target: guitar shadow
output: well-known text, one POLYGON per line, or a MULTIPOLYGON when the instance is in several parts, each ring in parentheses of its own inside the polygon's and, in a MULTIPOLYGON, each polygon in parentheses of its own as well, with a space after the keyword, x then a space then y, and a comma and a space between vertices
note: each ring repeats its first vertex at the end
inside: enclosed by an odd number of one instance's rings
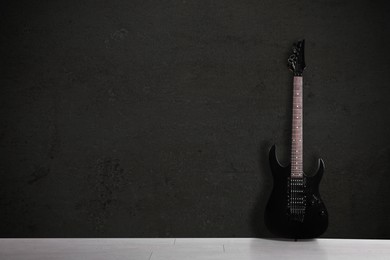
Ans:
POLYGON ((260 174, 259 183, 260 187, 258 195, 257 195, 253 209, 251 213, 251 228, 253 236, 259 238, 272 238, 274 237, 267 229, 264 222, 264 214, 266 205, 272 189, 273 180, 272 179, 272 174, 269 165, 269 150, 273 144, 269 141, 263 141, 260 146, 258 151, 259 156, 258 161, 260 174))
POLYGON ((286 259, 284 258, 293 259, 328 259, 328 250, 325 244, 320 241, 316 239, 311 239, 299 240, 296 242, 290 242, 295 240, 279 239, 253 239, 250 244, 249 252, 253 259, 258 259, 260 255, 265 259, 286 259))

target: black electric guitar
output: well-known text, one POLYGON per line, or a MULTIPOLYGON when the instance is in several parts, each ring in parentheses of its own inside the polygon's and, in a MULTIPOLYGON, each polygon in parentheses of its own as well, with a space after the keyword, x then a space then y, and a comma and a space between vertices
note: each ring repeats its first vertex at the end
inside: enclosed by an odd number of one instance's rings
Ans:
POLYGON ((270 231, 277 236, 286 238, 299 239, 305 239, 317 237, 324 233, 328 225, 328 213, 319 193, 319 184, 323 174, 324 166, 322 159, 319 159, 319 163, 316 175, 310 177, 305 175, 303 171, 303 81, 302 73, 305 67, 304 54, 304 40, 297 42, 293 47, 293 52, 288 61, 290 69, 294 72, 293 89, 292 128, 291 163, 287 166, 282 166, 277 160, 275 145, 271 148, 269 155, 270 165, 273 174, 274 186, 265 211, 265 224, 270 231))

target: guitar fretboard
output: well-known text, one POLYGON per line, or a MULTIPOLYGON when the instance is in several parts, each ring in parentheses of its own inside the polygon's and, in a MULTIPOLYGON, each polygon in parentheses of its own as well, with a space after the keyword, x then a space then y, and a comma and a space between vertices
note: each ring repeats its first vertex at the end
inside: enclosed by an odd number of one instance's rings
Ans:
POLYGON ((293 94, 292 125, 292 134, 291 157, 291 178, 303 178, 303 80, 302 76, 294 76, 293 87, 293 94))

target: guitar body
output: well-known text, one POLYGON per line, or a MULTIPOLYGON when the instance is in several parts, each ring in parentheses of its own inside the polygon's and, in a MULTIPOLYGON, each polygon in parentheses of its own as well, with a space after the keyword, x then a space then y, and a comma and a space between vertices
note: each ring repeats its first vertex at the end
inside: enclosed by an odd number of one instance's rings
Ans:
POLYGON ((269 200, 265 210, 265 224, 270 231, 277 236, 286 238, 299 239, 308 239, 317 237, 324 233, 328 225, 328 213, 319 193, 319 186, 324 170, 324 163, 320 158, 317 174, 311 177, 304 175, 300 180, 303 185, 295 185, 291 180, 291 165, 285 167, 281 166, 277 159, 275 145, 271 148, 269 156, 270 166, 272 171, 274 183, 273 189, 269 200), (300 202, 294 207, 294 200, 300 202), (294 188, 299 191, 294 195, 294 188), (295 196, 295 199, 290 199, 295 196))

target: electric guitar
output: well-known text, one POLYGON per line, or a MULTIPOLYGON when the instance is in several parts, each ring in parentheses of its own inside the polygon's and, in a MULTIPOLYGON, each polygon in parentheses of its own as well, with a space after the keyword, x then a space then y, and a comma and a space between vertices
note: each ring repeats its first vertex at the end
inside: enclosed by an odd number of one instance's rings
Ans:
POLYGON ((293 87, 292 128, 291 153, 291 163, 287 166, 282 166, 277 159, 275 144, 271 149, 269 155, 269 160, 274 182, 274 186, 265 211, 265 223, 268 229, 275 235, 280 237, 296 239, 307 239, 317 237, 324 233, 328 225, 328 213, 319 193, 319 184, 323 175, 324 169, 324 163, 322 159, 319 159, 317 174, 311 177, 305 175, 303 171, 303 79, 302 75, 305 68, 304 53, 304 40, 294 43, 292 55, 288 59, 289 68, 294 72, 293 87))

